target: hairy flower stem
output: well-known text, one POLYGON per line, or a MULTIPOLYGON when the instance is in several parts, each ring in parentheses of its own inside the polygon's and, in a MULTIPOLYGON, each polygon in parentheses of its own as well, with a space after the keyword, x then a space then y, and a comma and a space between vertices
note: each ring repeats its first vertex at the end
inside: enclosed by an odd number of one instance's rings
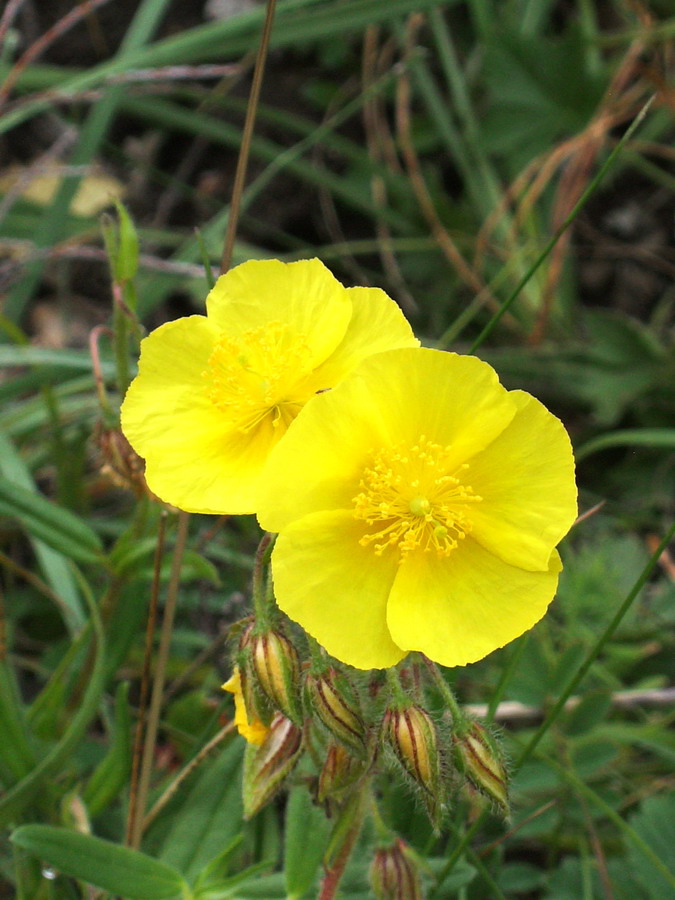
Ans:
POLYGON ((404 691, 399 678, 396 668, 390 668, 386 670, 386 678, 389 689, 392 702, 395 707, 402 709, 410 705, 410 700, 404 691))
POLYGON ((455 733, 460 736, 466 732, 469 726, 469 722, 465 714, 459 705, 452 691, 443 677, 437 665, 425 656, 422 657, 444 701, 452 716, 455 733))
POLYGON ((363 825, 366 811, 369 805, 370 791, 368 783, 361 782, 356 788, 347 802, 336 824, 331 843, 324 859, 325 867, 325 873, 322 880, 318 900, 334 900, 342 877, 363 825))
POLYGON ((254 612, 257 626, 262 632, 272 626, 272 613, 273 605, 267 589, 267 568, 275 536, 269 533, 265 533, 262 538, 257 549, 254 562, 252 585, 252 596, 254 612))
POLYGON ((311 635, 307 634, 307 643, 310 654, 311 664, 310 670, 312 675, 320 676, 326 673, 330 667, 324 649, 311 635))

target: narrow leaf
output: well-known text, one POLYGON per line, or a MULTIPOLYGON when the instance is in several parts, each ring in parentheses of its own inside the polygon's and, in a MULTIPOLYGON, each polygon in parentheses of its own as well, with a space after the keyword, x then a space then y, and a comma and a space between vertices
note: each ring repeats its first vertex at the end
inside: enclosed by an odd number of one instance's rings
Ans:
POLYGON ((54 549, 73 559, 82 562, 100 562, 102 546, 97 534, 81 519, 68 510, 58 506, 45 498, 0 476, 0 514, 16 518, 30 535, 41 540, 54 549))
POLYGON ((114 894, 120 895, 129 900, 167 900, 180 896, 188 896, 187 886, 179 872, 167 865, 139 852, 90 835, 80 833, 67 829, 44 825, 27 825, 19 828, 12 834, 11 839, 14 844, 38 857, 61 873, 79 879, 114 894))

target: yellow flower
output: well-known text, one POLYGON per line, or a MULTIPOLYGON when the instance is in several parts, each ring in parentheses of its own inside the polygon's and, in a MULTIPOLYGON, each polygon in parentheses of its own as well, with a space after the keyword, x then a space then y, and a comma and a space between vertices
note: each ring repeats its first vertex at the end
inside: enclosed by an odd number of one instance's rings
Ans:
POLYGON ((415 649, 446 666, 462 665, 479 659, 526 631, 540 619, 554 595, 561 566, 555 546, 568 531, 577 513, 572 448, 562 424, 528 393, 504 390, 491 367, 478 359, 426 349, 388 351, 365 361, 351 376, 307 406, 269 459, 257 516, 265 529, 279 532, 272 559, 277 604, 338 659, 359 668, 389 667, 415 649))
POLYGON ((189 512, 242 514, 254 512, 261 472, 271 448, 276 445, 304 404, 318 392, 334 386, 366 356, 393 348, 419 346, 397 305, 380 288, 344 288, 317 259, 285 264, 277 260, 251 261, 238 266, 220 278, 206 299, 207 315, 182 318, 163 325, 142 341, 138 375, 128 390, 121 412, 123 433, 146 463, 146 479, 151 490, 164 501, 189 512))
POLYGON ((235 725, 240 735, 244 737, 248 743, 259 746, 263 743, 269 732, 269 728, 265 725, 254 715, 249 718, 243 693, 239 668, 235 666, 231 678, 222 685, 222 689, 234 695, 235 711, 235 725))

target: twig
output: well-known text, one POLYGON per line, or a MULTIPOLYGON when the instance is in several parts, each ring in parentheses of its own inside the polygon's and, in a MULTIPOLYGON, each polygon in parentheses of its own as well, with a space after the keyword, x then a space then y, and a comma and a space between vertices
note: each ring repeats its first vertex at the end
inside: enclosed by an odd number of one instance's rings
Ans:
POLYGON ((260 43, 257 55, 240 148, 235 175, 227 227, 221 263, 221 269, 224 274, 231 266, 234 244, 249 155, 255 120, 265 66, 276 5, 276 0, 267 0, 266 14, 260 43))
POLYGON ((132 836, 132 847, 139 848, 142 836, 146 801, 152 772, 154 755, 160 720, 165 678, 177 602, 181 568, 187 540, 190 514, 182 511, 178 518, 178 529, 161 631, 145 738, 141 763, 135 826, 132 836))
POLYGON ((183 783, 207 757, 234 729, 234 722, 228 722, 199 752, 180 772, 148 812, 143 821, 143 830, 147 829, 161 811, 173 797, 183 783))
MULTIPOLYGON (((651 707, 661 707, 675 704, 675 686, 669 688, 642 690, 632 690, 617 692, 610 696, 610 702, 614 707, 622 709, 629 709, 646 706, 651 707)), ((506 723, 520 724, 542 719, 545 714, 545 710, 539 707, 524 704, 517 701, 504 701, 497 706, 494 719, 506 723)), ((488 711, 488 704, 470 704, 463 707, 466 712, 479 718, 486 718, 488 711)), ((572 696, 565 703, 563 709, 567 712, 574 710, 581 703, 584 698, 580 696, 572 696)))
POLYGON ((24 0, 9 0, 9 1, 0 19, 0 48, 1 48, 12 22, 24 0))
MULTIPOLYGON (((411 101, 410 77, 408 71, 404 70, 399 77, 397 87, 396 112, 397 128, 401 149, 410 181, 421 210, 433 235, 446 258, 465 284, 496 308, 498 304, 485 285, 464 258, 438 216, 434 203, 422 174, 418 156, 411 137, 410 105, 411 101)), ((406 58, 412 51, 416 33, 423 22, 423 16, 416 14, 410 17, 407 30, 406 58)))
POLYGON ((38 57, 52 44, 66 33, 82 19, 98 8, 111 1, 109 0, 85 0, 81 4, 73 9, 58 21, 29 47, 14 65, 7 76, 4 83, 0 88, 0 106, 5 102, 16 82, 26 67, 38 57))
POLYGON ((150 677, 150 668, 157 613, 161 567, 164 551, 167 514, 164 510, 159 521, 157 543, 154 556, 154 569, 146 629, 144 661, 141 679, 138 717, 132 756, 132 767, 126 839, 127 844, 135 848, 139 847, 141 830, 140 822, 144 816, 139 791, 139 780, 143 741, 150 677))
POLYGON ((229 626, 223 626, 219 634, 197 656, 169 686, 164 693, 163 706, 186 684, 194 673, 214 654, 226 643, 229 635, 229 626))

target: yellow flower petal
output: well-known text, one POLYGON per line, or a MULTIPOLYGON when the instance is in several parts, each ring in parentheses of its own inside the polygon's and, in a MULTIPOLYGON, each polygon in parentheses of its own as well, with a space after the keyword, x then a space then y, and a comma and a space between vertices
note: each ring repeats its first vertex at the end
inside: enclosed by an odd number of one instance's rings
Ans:
POLYGON ((165 439, 170 439, 173 433, 184 433, 185 425, 182 416, 191 416, 196 409, 199 415, 216 411, 205 393, 203 373, 218 335, 217 331, 203 316, 192 316, 162 325, 142 341, 138 376, 132 383, 123 402, 121 413, 123 431, 138 453, 144 456, 148 448, 165 439))
POLYGON ((398 307, 394 304, 385 292, 377 288, 354 287, 346 289, 353 306, 353 312, 344 338, 329 358, 315 371, 314 378, 319 386, 336 384, 367 357, 387 350, 408 347, 419 347, 419 342, 414 336, 409 324, 398 307))
POLYGON ((573 520, 575 490, 570 445, 559 423, 535 400, 522 393, 507 394, 487 364, 432 350, 401 348, 370 357, 334 389, 311 400, 269 456, 258 515, 264 527, 281 530, 273 558, 277 603, 335 656, 359 668, 382 667, 408 650, 420 650, 448 666, 477 660, 529 629, 543 614, 555 591, 561 561, 552 548, 573 520), (498 545, 498 523, 505 522, 505 560, 498 545), (519 521, 525 548, 517 557, 519 521))
POLYGON ((253 445, 244 435, 231 431, 208 396, 204 375, 218 333, 205 317, 193 316, 166 323, 142 341, 138 376, 131 384, 121 409, 122 429, 133 447, 146 460, 146 479, 151 490, 168 503, 191 512, 216 513, 225 507, 232 513, 248 513, 253 509, 258 478, 274 436, 261 436, 253 445))
POLYGON ((472 512, 472 537, 484 547, 506 562, 525 569, 547 571, 551 551, 569 530, 577 514, 577 494, 574 478, 574 462, 570 440, 561 422, 533 397, 523 392, 515 391, 509 394, 518 406, 518 412, 508 427, 484 450, 471 459, 466 477, 473 489, 484 499, 472 512))
POLYGON ((159 498, 190 512, 240 514, 255 512, 265 461, 304 405, 320 390, 328 389, 364 356, 387 347, 417 344, 397 305, 378 289, 345 289, 317 259, 285 264, 275 260, 245 262, 220 278, 207 300, 208 317, 192 316, 161 327, 142 342, 139 374, 130 387, 122 407, 122 429, 137 453, 145 459, 147 484, 159 498))
POLYGON ((259 746, 263 743, 269 732, 269 728, 254 716, 249 719, 241 685, 241 677, 239 668, 235 666, 231 677, 222 685, 222 689, 234 695, 235 711, 234 723, 240 735, 244 737, 248 743, 259 746))
POLYGON ((540 620, 554 596, 561 564, 557 551, 552 552, 547 572, 530 572, 508 565, 468 537, 456 552, 442 559, 429 554, 413 554, 402 563, 392 588, 387 607, 387 623, 393 640, 408 651, 418 650, 444 666, 464 665, 478 660, 522 634, 540 620))
POLYGON ((482 449, 509 424, 517 408, 489 365, 476 359, 433 350, 404 348, 380 353, 367 359, 333 390, 318 395, 307 404, 284 439, 270 455, 258 505, 258 517, 263 529, 277 532, 297 518, 318 510, 352 508, 365 460, 375 447, 408 442, 413 445, 422 435, 449 448, 447 467, 455 469, 472 453, 482 449))
POLYGON ((185 416, 185 431, 171 440, 167 439, 146 453, 146 480, 151 490, 166 502, 178 508, 192 513, 219 514, 226 510, 230 514, 248 514, 255 509, 260 479, 269 450, 276 437, 268 427, 266 435, 259 434, 254 442, 246 435, 229 432, 210 415, 200 418, 196 410, 191 417, 185 416))
POLYGON ((352 304, 346 289, 318 259, 303 260, 287 264, 275 259, 249 261, 234 268, 218 279, 206 300, 208 319, 220 330, 235 337, 275 322, 285 323, 294 332, 304 337, 308 352, 307 367, 312 370, 333 352, 345 335, 352 313, 352 304))
POLYGON ((362 531, 349 511, 312 514, 294 523, 278 537, 272 556, 273 576, 278 605, 292 619, 299 622, 331 655, 357 668, 384 668, 396 664, 405 654, 390 638, 386 623, 386 606, 388 594, 396 574, 397 564, 394 557, 374 558, 371 552, 358 544, 362 531))

